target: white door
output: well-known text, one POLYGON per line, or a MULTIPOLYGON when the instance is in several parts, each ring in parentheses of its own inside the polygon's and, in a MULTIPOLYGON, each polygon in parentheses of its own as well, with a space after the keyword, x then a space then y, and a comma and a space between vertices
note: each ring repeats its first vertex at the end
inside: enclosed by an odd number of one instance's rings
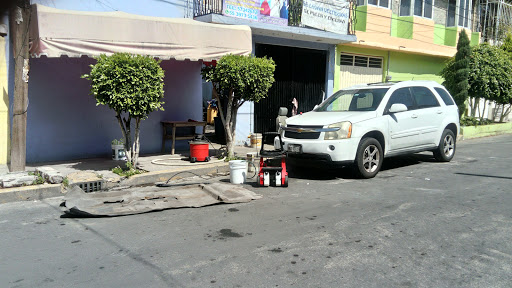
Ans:
POLYGON ((418 120, 420 128, 420 138, 421 142, 420 145, 437 145, 440 139, 435 138, 440 134, 440 129, 445 129, 441 125, 446 113, 435 96, 429 88, 425 87, 411 87, 410 90, 412 95, 415 100, 417 106, 418 120))
POLYGON ((357 84, 382 82, 383 76, 382 59, 383 58, 349 54, 341 54, 340 61, 340 88, 343 89, 357 84))
POLYGON ((421 131, 420 123, 418 117, 418 112, 415 108, 414 100, 412 98, 409 88, 400 88, 393 92, 386 106, 385 113, 387 113, 386 117, 388 122, 389 134, 390 137, 389 142, 389 152, 398 152, 411 149, 421 144, 419 138, 421 131), (396 103, 400 103, 406 105, 408 109, 408 111, 393 113, 388 113, 389 108, 396 103))

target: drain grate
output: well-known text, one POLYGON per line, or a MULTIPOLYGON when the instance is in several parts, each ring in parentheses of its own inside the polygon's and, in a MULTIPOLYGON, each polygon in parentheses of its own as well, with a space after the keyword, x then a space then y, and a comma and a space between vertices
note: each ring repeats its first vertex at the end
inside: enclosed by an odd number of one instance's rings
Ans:
POLYGON ((94 192, 102 190, 103 185, 103 181, 92 181, 88 182, 76 183, 74 184, 81 188, 84 192, 88 193, 90 192, 94 192))

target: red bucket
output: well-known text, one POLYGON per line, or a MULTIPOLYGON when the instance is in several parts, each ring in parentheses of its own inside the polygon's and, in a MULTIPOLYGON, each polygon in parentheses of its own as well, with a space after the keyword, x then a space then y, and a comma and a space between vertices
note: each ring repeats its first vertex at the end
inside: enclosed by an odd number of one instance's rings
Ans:
POLYGON ((202 162, 206 162, 210 160, 209 153, 209 145, 207 142, 203 141, 191 141, 190 144, 190 162, 194 162, 198 161, 202 162))

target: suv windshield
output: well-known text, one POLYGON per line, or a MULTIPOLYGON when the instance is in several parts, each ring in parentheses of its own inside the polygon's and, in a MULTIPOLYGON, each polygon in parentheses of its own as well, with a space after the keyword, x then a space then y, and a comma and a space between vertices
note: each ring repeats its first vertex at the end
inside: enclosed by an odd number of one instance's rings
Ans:
POLYGON ((365 89, 343 90, 338 91, 317 107, 314 111, 320 112, 321 111, 331 111, 335 112, 348 111, 375 111, 381 102, 384 95, 390 88, 386 87, 385 88, 365 89))

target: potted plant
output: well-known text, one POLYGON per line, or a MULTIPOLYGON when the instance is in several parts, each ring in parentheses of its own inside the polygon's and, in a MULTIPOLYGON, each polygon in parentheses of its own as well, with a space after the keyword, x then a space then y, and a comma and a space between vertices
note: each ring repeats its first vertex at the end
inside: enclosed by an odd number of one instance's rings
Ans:
POLYGON ((124 140, 122 139, 116 140, 118 139, 114 139, 111 143, 112 153, 112 159, 115 160, 126 160, 126 154, 124 146, 124 140))

